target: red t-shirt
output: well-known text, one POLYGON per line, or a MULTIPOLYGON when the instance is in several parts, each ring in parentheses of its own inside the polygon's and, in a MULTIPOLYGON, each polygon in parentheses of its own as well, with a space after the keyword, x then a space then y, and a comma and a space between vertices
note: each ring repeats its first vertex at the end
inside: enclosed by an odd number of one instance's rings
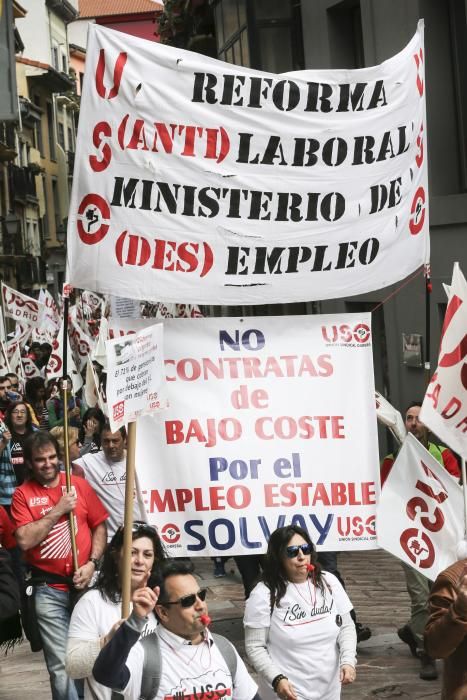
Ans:
MULTIPOLYGON (((68 514, 65 514, 54 526, 43 541, 35 547, 25 552, 25 557, 28 563, 45 571, 64 576, 73 576, 73 566, 68 514)), ((11 514, 16 529, 20 527, 40 519, 55 506, 66 491, 66 476, 64 472, 59 472, 60 482, 56 487, 49 488, 41 485, 35 480, 27 481, 15 490, 12 501, 11 514)), ((87 562, 91 553, 92 531, 108 517, 108 513, 95 492, 85 480, 79 477, 72 477, 72 482, 77 494, 77 505, 74 511, 77 552, 79 567, 87 562)))
POLYGON ((16 545, 16 541, 14 535, 14 528, 12 523, 9 517, 7 512, 3 506, 0 506, 0 545, 7 549, 13 549, 16 545))

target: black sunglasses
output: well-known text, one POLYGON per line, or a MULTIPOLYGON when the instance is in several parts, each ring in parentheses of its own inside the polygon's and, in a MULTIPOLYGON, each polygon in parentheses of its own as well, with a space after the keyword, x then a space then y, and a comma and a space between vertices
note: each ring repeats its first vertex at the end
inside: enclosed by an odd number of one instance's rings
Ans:
POLYGON ((192 607, 195 603, 197 597, 200 601, 204 602, 206 598, 207 594, 207 589, 205 588, 200 590, 196 593, 190 594, 182 597, 176 601, 159 603, 164 606, 181 604, 179 605, 183 608, 187 608, 192 607))
POLYGON ((303 544, 301 545, 294 545, 286 547, 286 554, 288 558, 294 558, 298 556, 299 551, 300 549, 303 555, 308 555, 312 553, 313 549, 312 545, 308 544, 303 544))

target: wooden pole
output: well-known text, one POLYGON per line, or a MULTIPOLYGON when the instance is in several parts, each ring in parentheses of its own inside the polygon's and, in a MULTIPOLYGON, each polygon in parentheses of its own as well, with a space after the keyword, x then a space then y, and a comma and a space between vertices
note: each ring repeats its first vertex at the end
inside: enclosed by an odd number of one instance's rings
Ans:
MULTIPOLYGON (((64 452, 66 484, 67 493, 72 492, 71 475, 71 469, 69 453, 68 407, 67 368, 68 338, 68 326, 69 300, 68 296, 64 296, 64 312, 63 339, 63 370, 62 383, 64 440, 64 452)), ((73 571, 79 569, 76 542, 75 524, 74 513, 72 510, 68 515, 71 541, 73 564, 73 571)))
POLYGON ((131 585, 131 561, 132 539, 133 517, 133 506, 135 483, 135 459, 136 437, 136 422, 130 422, 128 425, 127 444, 126 467, 125 498, 124 525, 123 554, 122 602, 122 618, 127 618, 130 613, 131 585))

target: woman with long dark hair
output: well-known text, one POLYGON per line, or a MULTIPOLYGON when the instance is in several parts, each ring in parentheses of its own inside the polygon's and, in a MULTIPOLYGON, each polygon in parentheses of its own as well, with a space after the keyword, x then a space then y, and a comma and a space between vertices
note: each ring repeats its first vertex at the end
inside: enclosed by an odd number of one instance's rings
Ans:
POLYGON ((8 446, 12 467, 14 471, 16 480, 16 486, 20 486, 28 476, 28 470, 25 464, 23 450, 24 444, 27 439, 37 428, 33 425, 31 415, 27 404, 23 401, 17 401, 10 404, 6 411, 5 418, 5 424, 8 429, 6 432, 10 435, 8 446))
MULTIPOLYGON (((111 700, 111 691, 95 681, 92 675, 92 668, 101 648, 109 641, 122 622, 121 615, 122 572, 123 560, 123 526, 116 531, 105 552, 95 586, 81 597, 74 609, 71 617, 66 658, 66 669, 69 676, 74 679, 85 678, 85 700, 111 700)), ((167 557, 155 527, 143 522, 134 521, 132 533, 131 574, 131 592, 146 586, 150 577, 162 560, 167 557)), ((156 627, 156 619, 153 612, 149 617, 142 637, 156 627)), ((139 653, 140 646, 136 644, 131 653, 139 653)))
POLYGON ((106 418, 102 410, 98 406, 87 408, 83 416, 81 426, 79 430, 79 440, 81 445, 80 450, 80 456, 90 453, 94 453, 99 451, 101 447, 100 435, 106 422, 106 418))
POLYGON ((276 529, 270 537, 261 580, 254 589, 246 603, 244 619, 246 651, 250 661, 259 675, 259 690, 262 700, 336 700, 340 698, 341 684, 351 683, 355 678, 356 652, 356 630, 350 615, 352 604, 336 577, 322 570, 317 560, 316 551, 307 531, 292 525, 276 529))

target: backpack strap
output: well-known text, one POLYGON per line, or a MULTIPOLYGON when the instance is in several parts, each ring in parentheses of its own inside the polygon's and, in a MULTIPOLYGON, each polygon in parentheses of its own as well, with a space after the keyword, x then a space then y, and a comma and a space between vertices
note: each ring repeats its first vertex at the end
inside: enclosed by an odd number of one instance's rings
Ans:
POLYGON ((139 640, 143 647, 144 655, 144 660, 142 672, 142 679, 139 700, 152 700, 157 697, 157 693, 159 688, 161 677, 162 661, 159 638, 156 630, 139 640))
MULTIPOLYGON (((156 630, 139 640, 143 647, 144 655, 141 688, 139 700, 152 700, 157 697, 157 694, 160 684, 162 668, 162 659, 159 638, 156 630)), ((217 646, 222 655, 234 683, 237 670, 237 655, 235 649, 229 640, 219 634, 211 633, 214 642, 217 646)))
POLYGON ((230 641, 223 636, 216 633, 211 633, 213 640, 221 653, 228 667, 232 680, 233 684, 235 681, 237 669, 237 654, 234 647, 230 641))

